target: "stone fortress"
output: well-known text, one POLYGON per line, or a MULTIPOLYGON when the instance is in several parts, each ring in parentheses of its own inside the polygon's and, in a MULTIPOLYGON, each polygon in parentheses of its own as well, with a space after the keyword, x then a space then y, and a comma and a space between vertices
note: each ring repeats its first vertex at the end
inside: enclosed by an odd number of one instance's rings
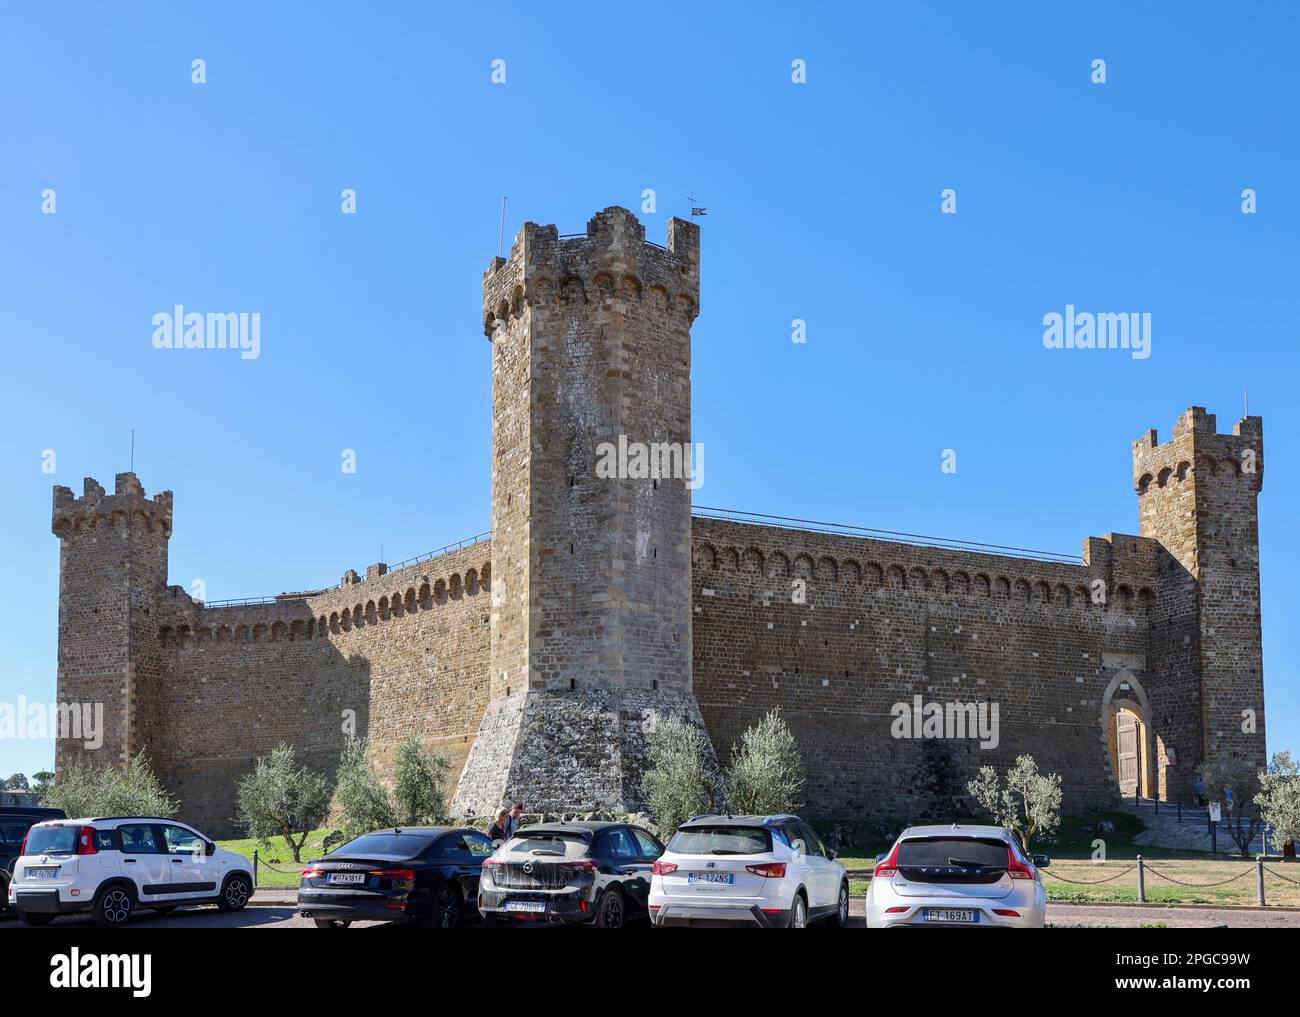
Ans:
POLYGON ((52 529, 61 542, 57 699, 105 704, 105 743, 92 753, 73 740, 58 742, 57 767, 79 753, 118 766, 144 748, 187 819, 215 836, 234 833, 235 782, 281 741, 294 745, 308 766, 333 774, 349 717, 382 767, 412 734, 453 761, 455 814, 480 814, 517 797, 532 811, 624 810, 640 805, 647 730, 668 714, 702 725, 723 760, 747 726, 778 706, 801 746, 810 816, 907 817, 926 794, 950 793, 986 762, 1002 770, 1021 752, 1063 776, 1067 810, 1102 807, 1122 791, 1173 800, 1189 798, 1198 763, 1213 754, 1265 765, 1257 509, 1263 474, 1262 419, 1248 415, 1224 435, 1202 407, 1185 411, 1164 443, 1150 429, 1132 447, 1141 535, 1086 537, 1079 559, 698 509, 682 476, 608 479, 594 469, 601 442, 691 442, 690 329, 699 309, 700 236, 696 224, 669 219, 666 247, 650 242, 633 214, 615 206, 595 215, 580 236, 528 222, 483 277, 483 307, 493 381, 491 535, 402 564, 346 572, 338 586, 255 601, 203 604, 167 581, 173 494, 147 495, 134 473, 118 474, 113 494, 87 478, 82 496, 54 488, 52 529), (978 738, 893 738, 894 704, 924 702, 997 705, 997 747, 981 747, 978 738))

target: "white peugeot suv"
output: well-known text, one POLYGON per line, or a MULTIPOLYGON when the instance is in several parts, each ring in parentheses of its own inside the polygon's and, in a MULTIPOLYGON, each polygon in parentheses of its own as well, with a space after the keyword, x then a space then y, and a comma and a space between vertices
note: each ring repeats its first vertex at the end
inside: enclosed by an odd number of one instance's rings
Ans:
POLYGON ((194 829, 173 820, 147 817, 114 817, 48 821, 33 825, 29 830, 8 889, 8 903, 28 926, 48 925, 59 914, 88 911, 99 926, 116 927, 126 923, 134 909, 147 908, 164 913, 182 905, 214 903, 223 911, 240 911, 248 901, 254 888, 251 863, 245 857, 221 848, 194 829))
POLYGON ((1045 894, 1040 870, 1051 863, 1045 855, 1026 856, 1015 834, 1001 826, 946 826, 924 826, 905 829, 887 854, 879 856, 868 890, 866 912, 868 928, 915 926, 1043 928, 1045 923, 1045 894))
POLYGON ((807 824, 793 815, 755 816, 709 815, 695 817, 679 828, 653 867, 648 906, 654 927, 693 926, 806 927, 809 922, 823 918, 840 927, 848 924, 849 886, 845 870, 807 824))

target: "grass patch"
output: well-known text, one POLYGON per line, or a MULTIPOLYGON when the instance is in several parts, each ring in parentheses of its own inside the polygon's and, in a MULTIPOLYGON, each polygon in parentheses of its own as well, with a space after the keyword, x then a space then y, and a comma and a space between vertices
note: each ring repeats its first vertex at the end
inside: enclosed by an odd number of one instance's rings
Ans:
MULTIPOLYGON (((262 843, 255 838, 223 840, 217 842, 219 846, 242 855, 251 861, 256 850, 258 858, 257 884, 261 888, 297 888, 303 865, 293 861, 292 853, 280 837, 276 837, 262 843)), ((318 829, 310 833, 301 851, 301 856, 303 863, 325 854, 323 843, 330 829, 318 829)))

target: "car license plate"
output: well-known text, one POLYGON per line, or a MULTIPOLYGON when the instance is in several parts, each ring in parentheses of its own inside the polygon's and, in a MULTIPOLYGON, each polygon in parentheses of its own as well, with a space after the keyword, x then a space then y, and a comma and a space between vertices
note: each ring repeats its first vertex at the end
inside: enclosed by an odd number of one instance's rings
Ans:
POLYGON ((976 912, 972 910, 946 909, 931 909, 926 910, 926 920, 934 922, 963 923, 976 923, 976 912))
POLYGON ((356 885, 364 884, 366 877, 364 873, 346 873, 332 872, 328 874, 328 883, 333 884, 356 885))
POLYGON ((701 883, 706 884, 725 884, 729 885, 734 883, 734 874, 729 872, 690 872, 687 876, 689 884, 701 883))
POLYGON ((518 901, 512 900, 506 902, 506 910, 515 912, 538 913, 542 913, 546 911, 546 906, 545 902, 535 901, 518 901))
POLYGON ((58 872, 58 867, 28 867, 25 871, 27 876, 34 878, 54 878, 58 872))

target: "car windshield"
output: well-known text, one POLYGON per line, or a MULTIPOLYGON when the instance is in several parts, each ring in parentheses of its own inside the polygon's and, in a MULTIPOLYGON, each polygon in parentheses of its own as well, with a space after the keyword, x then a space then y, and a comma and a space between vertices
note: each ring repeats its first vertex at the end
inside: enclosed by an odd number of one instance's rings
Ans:
POLYGON ((76 848, 77 829, 72 826, 34 826, 29 830, 26 848, 27 855, 54 853, 72 853, 76 848))
POLYGON ((412 858, 421 853, 429 844, 433 838, 426 834, 373 832, 362 835, 342 845, 330 854, 337 855, 364 855, 397 858, 412 858))
POLYGON ((507 853, 540 857, 552 857, 572 859, 581 857, 588 851, 588 838, 576 833, 546 831, 523 833, 508 841, 504 849, 507 853))
POLYGON ((771 834, 767 829, 756 827, 741 827, 726 825, 712 826, 693 826, 679 830, 668 844, 668 851, 681 854, 712 855, 749 855, 770 853, 772 849, 771 834))
POLYGON ((945 838, 922 838, 905 840, 900 844, 897 859, 898 866, 912 867, 933 866, 995 867, 1006 868, 1008 861, 1008 847, 1005 842, 992 838, 949 837, 945 838))
POLYGON ((7 818, 0 820, 0 843, 16 845, 20 844, 29 829, 36 820, 28 819, 7 818))

